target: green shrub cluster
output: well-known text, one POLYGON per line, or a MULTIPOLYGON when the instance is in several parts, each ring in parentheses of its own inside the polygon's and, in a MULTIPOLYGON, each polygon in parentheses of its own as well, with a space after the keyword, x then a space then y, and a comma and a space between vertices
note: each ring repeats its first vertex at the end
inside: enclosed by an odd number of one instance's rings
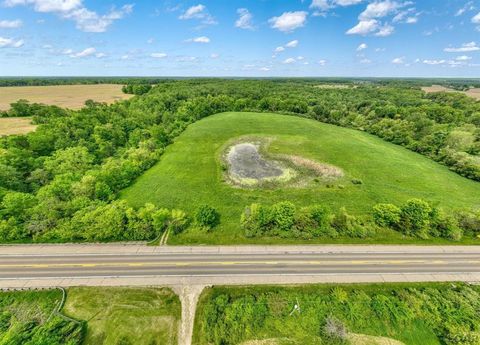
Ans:
POLYGON ((456 217, 445 213, 441 210, 420 199, 411 199, 400 207, 390 204, 378 204, 373 207, 373 217, 377 225, 394 229, 408 236, 426 239, 430 237, 439 237, 455 241, 461 240, 464 234, 464 229, 470 235, 480 233, 480 219, 472 213, 466 213, 460 214, 456 217))
POLYGON ((356 333, 390 337, 411 345, 435 344, 439 343, 447 345, 477 345, 480 334, 480 289, 476 286, 444 284, 418 285, 408 286, 407 285, 325 286, 297 287, 293 288, 269 287, 228 288, 217 287, 209 290, 199 307, 196 340, 196 344, 234 345, 250 340, 273 339, 285 340, 289 343, 310 344, 346 344, 350 333, 356 333), (295 304, 301 308, 295 309, 295 304))
POLYGON ((216 209, 208 205, 201 205, 197 210, 195 215, 195 219, 198 225, 205 228, 210 229, 212 229, 217 226, 220 222, 220 215, 216 209))
POLYGON ((246 208, 241 217, 241 224, 247 237, 272 237, 291 238, 310 239, 318 237, 335 238, 340 236, 344 237, 363 238, 373 235, 374 230, 367 221, 357 217, 348 214, 344 208, 340 209, 337 213, 332 213, 330 209, 323 205, 315 205, 307 207, 298 208, 291 202, 286 201, 277 203, 271 206, 257 204, 253 204, 246 208))

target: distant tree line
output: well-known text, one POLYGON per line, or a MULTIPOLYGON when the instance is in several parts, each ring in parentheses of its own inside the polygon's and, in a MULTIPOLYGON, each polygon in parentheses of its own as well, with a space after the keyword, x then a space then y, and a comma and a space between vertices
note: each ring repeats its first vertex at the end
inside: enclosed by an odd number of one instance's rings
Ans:
POLYGON ((212 114, 228 111, 252 111, 291 114, 368 132, 394 143, 425 155, 447 166, 465 177, 480 181, 480 103, 461 94, 446 93, 426 94, 416 87, 379 86, 367 84, 341 89, 317 88, 317 80, 243 80, 194 79, 161 82, 146 94, 110 105, 101 104, 89 101, 83 109, 75 111, 25 102, 17 102, 2 116, 31 116, 38 127, 34 133, 0 138, 0 241, 109 240, 117 239, 128 240, 151 239, 166 228, 153 225, 153 215, 160 210, 147 204, 142 211, 133 209, 115 200, 122 189, 128 186, 146 170, 156 163, 166 147, 190 124, 212 114), (104 227, 95 229, 95 222, 103 223, 104 227))

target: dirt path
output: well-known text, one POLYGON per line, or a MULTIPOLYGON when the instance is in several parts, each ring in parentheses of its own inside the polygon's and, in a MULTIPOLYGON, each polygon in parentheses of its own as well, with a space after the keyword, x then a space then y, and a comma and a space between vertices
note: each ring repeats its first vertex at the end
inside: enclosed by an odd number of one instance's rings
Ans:
POLYGON ((188 286, 177 286, 173 288, 175 292, 179 297, 181 302, 182 308, 181 323, 179 328, 178 345, 191 345, 193 333, 196 309, 199 297, 203 290, 207 286, 201 285, 192 285, 188 286))

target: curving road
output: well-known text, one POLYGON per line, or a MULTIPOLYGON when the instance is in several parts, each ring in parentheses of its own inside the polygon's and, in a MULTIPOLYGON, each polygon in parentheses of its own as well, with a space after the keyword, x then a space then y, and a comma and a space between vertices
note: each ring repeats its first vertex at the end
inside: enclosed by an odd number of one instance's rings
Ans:
POLYGON ((152 247, 140 245, 62 245, 32 246, 0 246, 0 288, 64 286, 81 285, 167 285, 279 283, 330 282, 434 281, 480 281, 480 247, 363 246, 256 246, 234 247, 152 247))

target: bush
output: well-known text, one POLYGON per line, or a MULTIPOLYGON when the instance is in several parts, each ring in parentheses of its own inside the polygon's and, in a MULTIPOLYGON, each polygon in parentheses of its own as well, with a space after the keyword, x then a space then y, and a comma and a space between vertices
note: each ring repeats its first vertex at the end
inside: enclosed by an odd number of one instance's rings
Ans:
POLYGON ((407 203, 401 207, 400 220, 400 229, 405 232, 406 235, 419 237, 422 238, 428 238, 428 234, 430 223, 432 209, 430 205, 425 201, 420 199, 412 199, 407 201, 407 203))
POLYGON ((206 228, 211 229, 215 227, 219 224, 220 220, 220 214, 212 207, 207 205, 203 205, 198 208, 196 212, 195 217, 196 220, 199 225, 206 228))
POLYGON ((269 208, 259 204, 253 204, 247 207, 241 217, 241 223, 242 227, 245 231, 246 237, 252 237, 261 236, 268 232, 271 226, 272 219, 270 210, 269 208))
POLYGON ((437 212, 439 213, 435 213, 434 217, 432 220, 432 228, 437 232, 440 237, 454 241, 458 241, 462 239, 463 235, 463 229, 459 228, 457 219, 451 215, 447 215, 442 212, 437 212))
POLYGON ((293 203, 287 201, 281 202, 273 205, 272 210, 272 219, 276 228, 282 231, 286 231, 291 230, 295 222, 296 207, 293 203))
POLYGON ((396 206, 392 204, 378 204, 373 207, 373 217, 376 224, 383 227, 391 227, 395 226, 399 223, 400 219, 401 210, 396 206))

